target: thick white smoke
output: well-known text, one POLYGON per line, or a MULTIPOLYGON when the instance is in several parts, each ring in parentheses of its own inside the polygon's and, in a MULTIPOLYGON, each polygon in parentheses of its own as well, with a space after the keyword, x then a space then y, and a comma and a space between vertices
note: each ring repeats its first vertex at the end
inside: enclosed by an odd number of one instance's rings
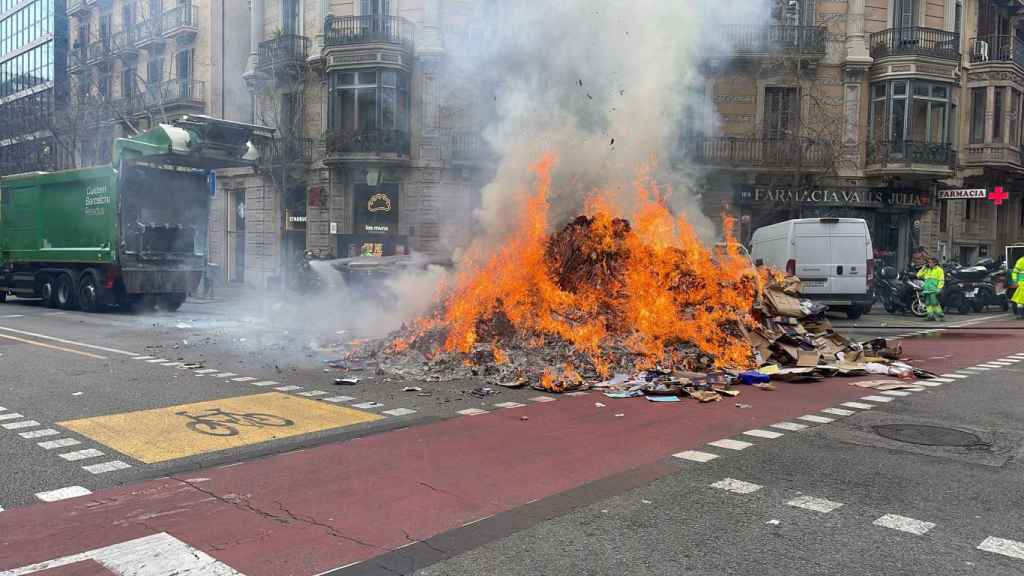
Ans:
MULTIPOLYGON (((671 205, 678 211, 685 212, 704 239, 714 236, 714 226, 700 211, 691 168, 681 161, 680 131, 687 122, 699 129, 715 130, 713 107, 704 103, 701 65, 731 52, 726 26, 761 26, 768 20, 769 0, 526 0, 494 2, 494 10, 484 10, 484 30, 461 43, 457 37, 448 43, 448 55, 459 77, 474 79, 493 89, 492 107, 485 121, 485 138, 501 156, 496 179, 484 191, 478 216, 482 230, 500 239, 522 205, 530 180, 529 166, 550 150, 559 157, 554 179, 553 221, 578 213, 583 198, 596 187, 626 190, 640 167, 648 166, 659 183, 672 186, 671 205)), ((623 207, 628 208, 630 193, 621 195, 623 207)))

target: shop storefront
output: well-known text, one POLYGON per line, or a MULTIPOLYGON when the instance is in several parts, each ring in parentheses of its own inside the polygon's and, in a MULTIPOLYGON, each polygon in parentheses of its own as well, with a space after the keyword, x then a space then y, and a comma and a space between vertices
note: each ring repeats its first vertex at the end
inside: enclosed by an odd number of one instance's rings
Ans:
POLYGON ((362 256, 389 256, 408 253, 406 237, 399 235, 399 215, 400 185, 396 183, 384 183, 374 186, 359 183, 353 187, 353 234, 338 234, 338 254, 349 257, 362 256))
POLYGON ((886 265, 902 268, 909 262, 911 251, 918 241, 921 215, 932 206, 930 192, 908 189, 855 188, 775 188, 748 186, 736 190, 734 200, 742 225, 741 233, 744 240, 749 241, 750 235, 758 228, 790 219, 829 217, 865 219, 872 233, 872 241, 876 257, 886 265))

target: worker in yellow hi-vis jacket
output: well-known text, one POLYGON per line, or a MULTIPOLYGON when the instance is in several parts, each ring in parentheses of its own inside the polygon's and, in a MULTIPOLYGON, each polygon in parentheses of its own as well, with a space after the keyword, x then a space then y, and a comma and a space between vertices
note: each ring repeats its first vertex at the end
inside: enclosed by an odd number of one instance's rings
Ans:
POLYGON ((938 265, 938 261, 933 257, 928 257, 926 265, 918 271, 917 277, 925 281, 922 291, 927 307, 927 320, 932 321, 939 321, 944 320, 944 311, 940 301, 939 296, 944 286, 945 277, 944 270, 938 265))
POLYGON ((1010 272, 1009 276, 1011 284, 1015 289, 1012 299, 1017 319, 1024 320, 1024 255, 1016 261, 1013 269, 1010 272))

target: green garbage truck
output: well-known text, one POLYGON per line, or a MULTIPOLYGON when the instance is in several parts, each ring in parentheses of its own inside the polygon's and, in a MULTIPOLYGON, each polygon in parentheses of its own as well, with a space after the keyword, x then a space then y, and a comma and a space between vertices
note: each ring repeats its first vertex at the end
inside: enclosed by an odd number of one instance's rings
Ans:
POLYGON ((39 299, 49 306, 93 312, 115 306, 137 310, 154 309, 177 310, 198 285, 207 265, 206 250, 210 203, 217 168, 245 166, 253 163, 252 139, 263 130, 255 126, 203 116, 186 116, 133 137, 114 140, 113 164, 57 172, 21 174, 0 178, 0 303, 9 295, 39 299))

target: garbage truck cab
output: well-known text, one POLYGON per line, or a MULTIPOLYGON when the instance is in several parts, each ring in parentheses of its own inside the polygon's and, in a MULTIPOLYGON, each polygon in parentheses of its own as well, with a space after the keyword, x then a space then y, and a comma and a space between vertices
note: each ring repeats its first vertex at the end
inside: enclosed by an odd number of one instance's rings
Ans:
POLYGON ((10 293, 22 298, 37 298, 50 306, 91 311, 114 305, 139 309, 159 307, 175 311, 197 287, 205 269, 210 200, 216 185, 215 169, 253 164, 251 140, 257 135, 266 135, 264 128, 202 116, 186 116, 170 124, 161 124, 144 134, 114 141, 113 164, 59 172, 22 174, 0 179, 0 301, 10 293))

